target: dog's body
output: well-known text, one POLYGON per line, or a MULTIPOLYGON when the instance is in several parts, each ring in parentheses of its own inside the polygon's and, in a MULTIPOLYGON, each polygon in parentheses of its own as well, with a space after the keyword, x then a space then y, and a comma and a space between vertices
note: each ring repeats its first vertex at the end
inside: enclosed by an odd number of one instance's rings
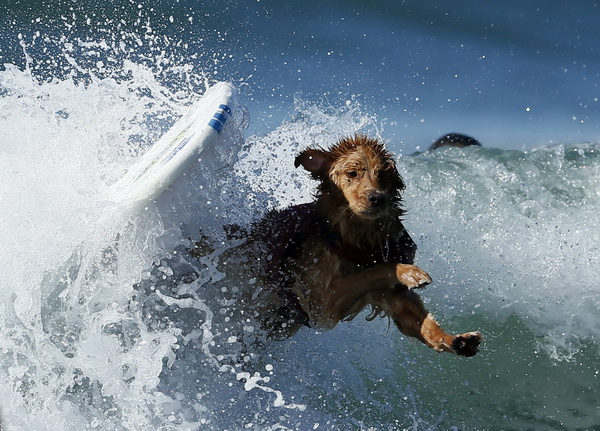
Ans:
POLYGON ((438 351, 444 351, 472 357, 478 350, 482 335, 474 332, 453 336, 445 333, 424 307, 419 297, 412 289, 423 287, 431 282, 430 276, 413 264, 416 247, 402 224, 401 192, 405 187, 391 156, 377 140, 358 135, 343 139, 328 151, 321 149, 307 149, 296 158, 295 164, 308 170, 319 183, 315 202, 269 214, 255 229, 252 236, 264 245, 262 258, 265 289, 259 316, 270 333, 280 337, 292 336, 303 324, 330 330, 340 321, 353 319, 366 306, 372 307, 368 320, 380 316, 389 316, 403 333, 419 340, 438 351))

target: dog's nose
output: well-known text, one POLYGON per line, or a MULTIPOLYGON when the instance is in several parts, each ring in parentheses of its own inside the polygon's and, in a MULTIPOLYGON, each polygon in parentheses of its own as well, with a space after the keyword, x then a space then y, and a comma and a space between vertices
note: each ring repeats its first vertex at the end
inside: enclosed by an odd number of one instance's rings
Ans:
POLYGON ((385 194, 379 191, 375 190, 369 192, 368 197, 370 203, 375 207, 379 207, 383 206, 386 202, 386 198, 385 194))

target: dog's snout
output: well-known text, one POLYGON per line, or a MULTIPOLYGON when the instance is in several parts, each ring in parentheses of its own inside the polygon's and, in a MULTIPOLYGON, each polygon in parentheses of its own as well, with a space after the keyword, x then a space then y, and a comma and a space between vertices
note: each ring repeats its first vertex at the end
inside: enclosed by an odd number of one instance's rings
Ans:
POLYGON ((380 191, 376 190, 372 190, 374 191, 369 192, 368 197, 370 203, 375 207, 380 207, 386 204, 386 195, 380 191))

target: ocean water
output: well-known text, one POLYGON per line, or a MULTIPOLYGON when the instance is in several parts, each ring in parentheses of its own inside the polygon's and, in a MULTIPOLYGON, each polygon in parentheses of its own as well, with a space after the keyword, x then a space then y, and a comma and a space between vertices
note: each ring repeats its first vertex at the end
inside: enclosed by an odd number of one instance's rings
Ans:
POLYGON ((2 430, 600 430, 599 263, 600 155, 596 24, 600 16, 594 2, 545 2, 445 5, 438 2, 346 2, 287 4, 283 2, 11 2, 0 6, 0 244, 0 421, 2 430), (315 183, 292 166, 295 153, 312 144, 328 145, 357 130, 382 138, 398 156, 398 166, 408 185, 405 195, 406 225, 419 247, 416 262, 430 273, 435 282, 421 293, 428 307, 449 332, 482 331, 486 339, 478 356, 467 359, 436 353, 390 328, 386 320, 364 321, 363 315, 324 334, 306 329, 286 341, 252 345, 261 336, 235 299, 239 285, 256 281, 229 277, 227 254, 240 241, 226 239, 224 224, 247 225, 267 209, 309 201, 315 183), (104 193, 210 84, 222 79, 239 86, 241 107, 223 136, 173 188, 138 216, 125 213, 101 223, 101 215, 111 210, 104 193), (449 131, 473 134, 484 147, 426 151, 432 140, 449 131), (186 252, 203 232, 210 244, 199 259, 186 252))

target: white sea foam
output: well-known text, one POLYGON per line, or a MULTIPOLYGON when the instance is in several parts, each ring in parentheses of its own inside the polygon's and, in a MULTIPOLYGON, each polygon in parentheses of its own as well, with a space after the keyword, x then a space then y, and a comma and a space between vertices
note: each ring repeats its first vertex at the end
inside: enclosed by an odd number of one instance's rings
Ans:
POLYGON ((427 153, 414 158, 405 158, 409 187, 407 199, 411 212, 407 223, 413 232, 419 232, 420 257, 435 269, 434 277, 450 286, 448 292, 450 303, 458 296, 465 305, 459 312, 478 307, 503 319, 516 313, 532 330, 546 340, 540 343, 557 358, 570 358, 583 340, 598 340, 600 327, 593 316, 600 305, 595 299, 599 241, 597 209, 600 205, 598 183, 600 147, 596 144, 552 146, 527 153, 474 148, 427 153))

